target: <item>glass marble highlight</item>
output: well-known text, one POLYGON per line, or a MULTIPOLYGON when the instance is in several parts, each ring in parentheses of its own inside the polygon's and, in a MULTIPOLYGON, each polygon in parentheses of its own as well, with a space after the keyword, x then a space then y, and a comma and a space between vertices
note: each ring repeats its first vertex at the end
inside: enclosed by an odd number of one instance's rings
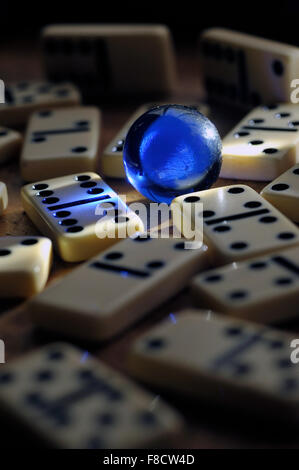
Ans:
POLYGON ((128 132, 123 153, 124 165, 129 182, 142 194, 152 201, 169 203, 177 196, 202 190, 209 189, 219 176, 222 160, 221 154, 222 146, 220 137, 216 128, 209 119, 199 112, 196 108, 179 105, 163 105, 151 109, 137 119, 128 132))

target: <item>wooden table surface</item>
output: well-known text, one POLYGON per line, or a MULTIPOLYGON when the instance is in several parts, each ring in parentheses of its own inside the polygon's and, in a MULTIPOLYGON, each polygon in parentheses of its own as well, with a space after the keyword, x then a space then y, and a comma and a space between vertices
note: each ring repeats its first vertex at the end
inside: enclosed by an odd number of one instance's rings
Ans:
MULTIPOLYGON (((163 397, 180 411, 186 419, 186 429, 168 443, 171 447, 186 448, 214 448, 299 447, 299 436, 281 426, 273 426, 237 415, 231 411, 204 404, 190 404, 190 401, 162 394, 163 397)), ((0 301, 0 338, 4 340, 6 349, 6 362, 51 341, 60 340, 64 338, 36 331, 26 311, 26 303, 19 300, 0 301)), ((89 351, 118 370, 126 372, 126 356, 131 343, 142 333, 172 312, 192 305, 187 289, 159 308, 152 312, 142 321, 112 341, 104 345, 80 343, 74 343, 89 351)), ((40 55, 37 42, 13 42, 2 46, 0 53, 0 77, 6 83, 17 80, 39 79, 43 77, 40 55)), ((0 236, 9 235, 32 235, 38 233, 24 212, 20 201, 20 190, 22 183, 18 168, 18 162, 14 161, 0 168, 0 181, 7 183, 9 195, 9 204, 7 212, 0 219, 0 236)), ((200 83, 196 51, 181 48, 177 51, 178 59, 178 87, 171 99, 180 102, 187 100, 198 101, 203 95, 200 83)), ((120 102, 99 104, 103 114, 103 121, 101 147, 105 147, 141 101, 135 103, 131 98, 120 102)), ((223 136, 243 116, 229 109, 212 109, 211 117, 223 136)), ((129 202, 136 200, 145 200, 128 183, 117 180, 106 180, 118 193, 127 194, 129 202)), ((72 269, 77 265, 62 262, 56 255, 49 283, 72 269)), ((259 191, 263 188, 263 183, 242 182, 259 191)), ((236 182, 229 180, 218 180, 215 186, 225 186, 236 182)), ((21 446, 21 442, 15 438, 5 445, 21 446)), ((299 331, 298 323, 285 326, 292 331, 299 331)), ((152 390, 155 394, 160 395, 160 390, 152 390)))

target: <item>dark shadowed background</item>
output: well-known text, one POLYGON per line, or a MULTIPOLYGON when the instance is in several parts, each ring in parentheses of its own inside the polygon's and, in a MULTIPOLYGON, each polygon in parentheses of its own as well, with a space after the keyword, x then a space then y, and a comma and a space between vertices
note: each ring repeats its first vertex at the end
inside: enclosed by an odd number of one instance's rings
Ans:
POLYGON ((279 2, 264 0, 241 0, 215 1, 211 0, 183 1, 173 0, 169 2, 153 0, 151 1, 139 0, 139 2, 127 0, 121 1, 107 0, 76 2, 54 0, 50 1, 37 1, 30 0, 18 2, 4 0, 0 0, 0 48, 5 42, 18 37, 33 37, 38 35, 41 27, 51 23, 91 22, 95 23, 116 22, 126 22, 165 23, 170 27, 177 43, 191 43, 195 40, 202 29, 212 26, 223 26, 299 45, 299 0, 283 0, 279 2))

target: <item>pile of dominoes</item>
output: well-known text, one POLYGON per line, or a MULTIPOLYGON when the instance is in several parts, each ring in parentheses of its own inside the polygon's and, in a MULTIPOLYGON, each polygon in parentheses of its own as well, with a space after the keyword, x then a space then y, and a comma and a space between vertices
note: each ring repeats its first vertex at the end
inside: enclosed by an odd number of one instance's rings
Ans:
MULTIPOLYGON (((206 30, 200 37, 201 68, 210 101, 249 112, 223 140, 223 163, 220 177, 237 181, 232 184, 178 197, 171 203, 195 219, 195 203, 203 203, 203 245, 198 249, 187 249, 183 239, 145 236, 142 220, 106 182, 106 178, 125 178, 122 155, 126 135, 131 125, 150 105, 141 105, 102 152, 98 151, 101 138, 101 112, 96 106, 82 105, 82 98, 95 90, 98 94, 111 95, 168 93, 169 100, 176 80, 174 51, 169 30, 164 25, 60 25, 44 28, 41 39, 48 82, 21 82, 5 85, 5 103, 0 104, 0 162, 3 167, 17 155, 22 179, 21 198, 24 211, 39 233, 0 237, 0 298, 23 298, 22 308, 35 329, 51 335, 46 345, 0 366, 0 412, 6 418, 26 427, 35 437, 34 443, 56 448, 100 449, 168 447, 173 437, 184 429, 184 417, 159 396, 191 397, 195 403, 246 411, 263 419, 299 426, 299 368, 296 351, 299 344, 294 333, 287 333, 279 326, 299 315, 299 152, 299 105, 293 104, 291 83, 299 77, 299 48, 218 28, 206 30), (89 345, 111 344, 127 331, 131 331, 184 289, 191 308, 172 313, 134 337, 125 360, 128 377, 89 354, 89 345), (70 272, 48 283, 53 259, 69 263, 70 272), (243 181, 265 181, 261 195, 243 181), (118 235, 124 230, 134 235, 124 239, 118 235), (100 236, 104 233, 116 233, 116 237, 100 236), (138 63, 138 72, 127 64, 138 63)), ((0 217, 4 220, 11 201, 4 180, 0 185, 0 217)), ((180 218, 173 218, 174 226, 181 224, 180 218)))

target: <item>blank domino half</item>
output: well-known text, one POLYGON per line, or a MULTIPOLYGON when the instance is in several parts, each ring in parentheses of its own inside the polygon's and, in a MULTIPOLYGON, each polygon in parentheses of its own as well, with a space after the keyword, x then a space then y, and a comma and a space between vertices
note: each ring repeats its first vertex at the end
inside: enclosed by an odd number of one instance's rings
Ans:
POLYGON ((167 389, 193 398, 223 405, 229 404, 238 410, 254 411, 262 415, 268 414, 273 417, 289 421, 298 422, 298 399, 299 367, 291 362, 291 343, 295 337, 271 328, 264 327, 212 313, 213 312, 191 311, 178 312, 173 321, 164 322, 148 332, 133 345, 130 355, 129 364, 130 371, 138 378, 152 386, 167 389))
POLYGON ((13 130, 2 127, 0 127, 0 163, 4 163, 11 158, 16 156, 21 147, 22 141, 22 137, 20 133, 13 130))
POLYGON ((96 174, 96 173, 86 172, 42 181, 24 186, 21 192, 23 206, 27 214, 42 233, 52 239, 55 248, 63 260, 71 262, 83 261, 93 256, 123 238, 136 232, 143 232, 144 227, 140 218, 124 204, 114 191, 96 174))
POLYGON ((13 297, 29 297, 39 292, 45 287, 49 274, 52 262, 52 244, 49 239, 35 236, 17 237, 9 236, 11 237, 0 237, 0 298, 13 297))
POLYGON ((25 124, 32 112, 46 108, 51 108, 71 106, 80 104, 81 98, 79 90, 72 83, 65 83, 55 84, 47 82, 19 82, 10 85, 5 88, 5 103, 0 103, 0 125, 11 126, 21 126, 25 124))
POLYGON ((95 93, 134 93, 167 92, 172 91, 176 78, 174 53, 170 31, 163 25, 119 25, 115 24, 105 25, 98 24, 90 25, 64 25, 51 25, 45 28, 42 33, 42 41, 46 71, 51 80, 72 80, 88 92, 94 88, 95 93))
POLYGON ((200 45, 202 64, 202 69, 204 73, 206 88, 210 97, 218 101, 250 108, 263 103, 268 104, 275 102, 290 102, 291 91, 290 86, 293 79, 297 79, 299 75, 299 49, 293 46, 221 28, 212 28, 202 32, 200 45))
POLYGON ((274 181, 273 181, 261 191, 261 195, 289 218, 295 222, 299 223, 299 163, 287 171, 274 181))
POLYGON ((0 217, 7 208, 8 204, 8 194, 6 185, 2 182, 0 182, 0 217))
MULTIPOLYGON (((141 106, 137 109, 112 140, 106 147, 101 157, 101 171, 105 176, 115 178, 126 178, 126 175, 123 163, 123 150, 126 137, 129 130, 133 123, 143 114, 153 107, 170 103, 159 102, 157 103, 148 103, 141 106)), ((196 107, 201 112, 207 116, 209 112, 209 108, 207 105, 200 103, 188 103, 184 102, 184 105, 196 107)))
POLYGON ((184 248, 185 244, 181 239, 158 239, 138 237, 134 239, 127 239, 70 273, 59 282, 52 285, 40 295, 35 297, 28 305, 29 309, 36 324, 48 329, 62 332, 70 336, 93 340, 105 340, 121 332, 172 296, 178 293, 186 284, 192 275, 207 267, 208 263, 206 247, 196 250, 189 250, 184 248))
POLYGON ((180 430, 183 424, 179 415, 167 405, 102 363, 90 357, 87 351, 83 351, 64 343, 56 344, 54 343, 0 368, 0 408, 3 415, 14 419, 16 424, 20 424, 48 447, 64 449, 96 449, 147 448, 158 445, 180 430))
POLYGON ((22 178, 26 181, 34 181, 72 174, 76 172, 93 171, 96 169, 100 135, 100 113, 98 109, 94 107, 71 107, 73 108, 43 110, 36 113, 31 116, 28 126, 21 156, 21 172, 22 178))
POLYGON ((274 179, 296 163, 299 157, 299 106, 292 104, 281 104, 277 105, 258 107, 249 113, 223 140, 223 162, 220 176, 224 178, 243 179, 261 181, 269 181, 274 179))
POLYGON ((234 263, 220 268, 208 271, 201 275, 196 276, 192 282, 192 292, 198 305, 207 307, 237 317, 243 318, 257 322, 266 323, 281 322, 298 317, 299 275, 299 251, 297 247, 253 259, 245 262, 234 263))
POLYGON ((299 244, 299 230, 295 225, 250 187, 243 185, 221 187, 181 196, 173 200, 171 207, 175 226, 180 230, 183 223, 190 218, 194 223, 196 217, 203 218, 203 239, 208 246, 215 263, 222 264, 253 257, 263 253, 281 250, 285 247, 299 244), (203 207, 196 213, 196 203, 202 203, 203 207))

